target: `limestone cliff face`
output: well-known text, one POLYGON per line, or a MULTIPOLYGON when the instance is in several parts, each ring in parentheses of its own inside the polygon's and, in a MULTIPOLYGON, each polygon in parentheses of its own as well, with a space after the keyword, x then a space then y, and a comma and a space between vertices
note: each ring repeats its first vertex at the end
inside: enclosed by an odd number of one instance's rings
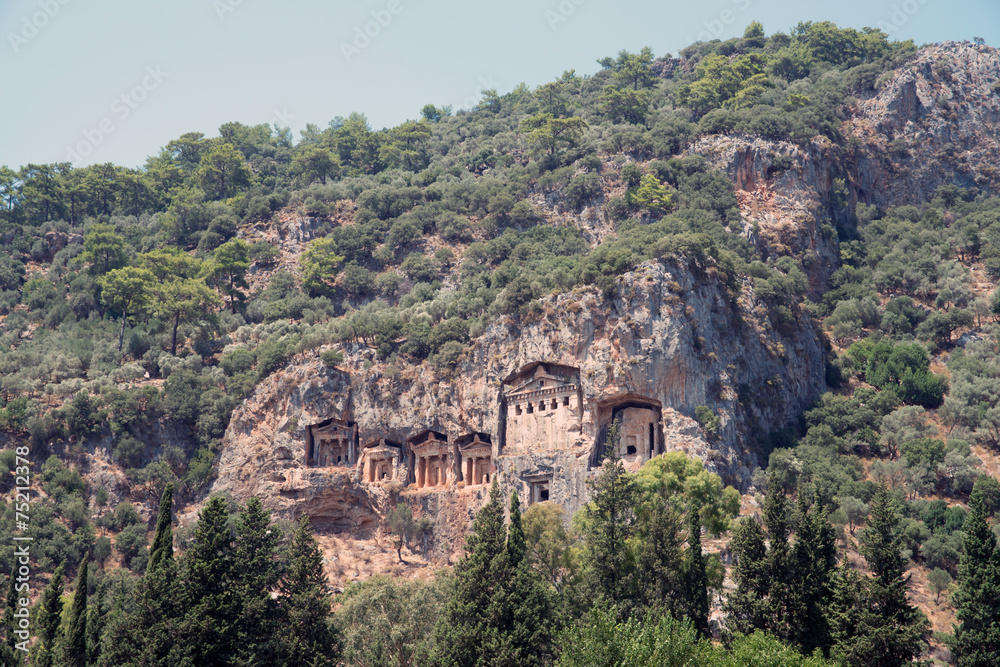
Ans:
POLYGON ((498 320, 472 344, 452 374, 434 371, 426 364, 395 371, 378 362, 372 350, 358 346, 348 350, 341 368, 329 369, 316 356, 301 357, 263 382, 235 413, 225 436, 216 491, 227 491, 242 499, 257 494, 280 515, 308 514, 318 523, 352 529, 368 528, 401 498, 442 525, 464 525, 484 500, 489 479, 496 474, 506 494, 515 488, 527 502, 551 499, 574 511, 588 499, 587 480, 609 444, 607 433, 614 418, 624 425, 620 451, 631 468, 660 451, 682 450, 699 457, 731 483, 743 485, 759 462, 749 442, 751 430, 767 432, 788 422, 824 388, 825 356, 815 331, 804 316, 785 330, 773 330, 757 310, 750 293, 731 296, 717 278, 691 268, 650 261, 620 279, 619 297, 611 302, 590 288, 542 299, 542 312, 527 321, 498 320), (310 461, 310 427, 330 421, 356 426, 358 455, 349 465, 318 467, 310 461), (374 482, 365 452, 375 444, 398 443, 401 466, 380 468, 374 482), (696 406, 709 406, 719 418, 718 433, 710 438, 694 420, 696 406), (474 468, 467 460, 472 454, 471 433, 489 442, 487 467, 474 468), (427 440, 448 442, 425 457, 427 440))
MULTIPOLYGON (((308 514, 318 523, 357 531, 371 528, 400 500, 435 520, 441 537, 454 543, 485 497, 489 481, 496 476, 506 493, 517 488, 528 503, 550 498, 573 512, 588 499, 587 481, 611 444, 610 425, 620 423, 619 452, 632 469, 659 452, 679 449, 699 457, 731 483, 744 486, 758 461, 751 436, 785 425, 824 388, 824 354, 818 334, 805 317, 774 330, 746 285, 737 298, 704 272, 653 261, 620 278, 618 297, 611 302, 588 288, 542 299, 541 313, 496 322, 470 346, 453 373, 438 372, 428 365, 387 367, 364 345, 344 349, 345 362, 330 370, 315 356, 301 357, 265 381, 235 413, 225 437, 216 491, 228 491, 242 499, 257 494, 280 515, 308 514), (708 406, 719 419, 717 433, 707 434, 694 419, 698 406, 708 406)), ((688 147, 688 153, 702 155, 732 178, 750 238, 765 255, 800 254, 817 290, 838 262, 834 224, 850 225, 858 202, 885 207, 919 201, 941 184, 954 183, 997 193, 1000 175, 995 163, 1000 125, 1000 59, 995 49, 964 43, 946 43, 921 49, 912 61, 881 79, 874 93, 856 102, 841 130, 848 140, 839 146, 822 137, 805 146, 742 135, 705 135, 688 147)), ((593 244, 614 233, 609 220, 592 207, 575 216, 538 195, 534 204, 557 224, 576 225, 593 244)), ((285 217, 277 229, 264 230, 283 248, 283 265, 292 270, 302 245, 314 236, 315 220, 285 217)), ((333 217, 349 219, 351 203, 341 201, 333 217)))
POLYGON ((922 48, 911 62, 879 79, 877 91, 857 101, 842 129, 847 141, 837 145, 820 136, 806 146, 743 135, 711 135, 700 138, 688 148, 688 153, 704 156, 733 179, 743 216, 760 227, 760 235, 752 238, 764 253, 789 251, 811 253, 820 261, 810 273, 820 281, 836 266, 836 246, 829 229, 823 234, 823 223, 850 224, 858 202, 884 208, 922 201, 941 185, 952 184, 996 194, 1000 189, 1000 170, 995 162, 1000 146, 1000 52, 991 47, 962 42, 947 42, 922 48))

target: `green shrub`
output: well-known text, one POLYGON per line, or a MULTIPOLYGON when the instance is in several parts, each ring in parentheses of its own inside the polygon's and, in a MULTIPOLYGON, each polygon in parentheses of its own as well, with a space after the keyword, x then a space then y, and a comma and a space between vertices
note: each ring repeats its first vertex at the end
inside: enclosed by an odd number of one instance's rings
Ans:
POLYGON ((709 406, 700 405, 695 408, 696 419, 709 438, 717 437, 720 426, 720 420, 717 414, 709 406))
POLYGON ((602 196, 603 190, 599 174, 593 173, 586 173, 574 178, 564 187, 562 192, 564 200, 569 207, 574 210, 579 210, 587 203, 592 200, 602 196))

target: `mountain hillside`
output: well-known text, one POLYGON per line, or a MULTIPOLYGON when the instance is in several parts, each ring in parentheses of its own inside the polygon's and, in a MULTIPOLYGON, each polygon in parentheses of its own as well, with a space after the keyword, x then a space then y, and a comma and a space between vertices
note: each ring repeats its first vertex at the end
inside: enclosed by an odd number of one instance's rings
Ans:
MULTIPOLYGON (((814 529, 855 603, 815 601, 823 616, 838 604, 862 608, 866 582, 887 580, 898 559, 901 622, 911 632, 901 652, 952 661, 953 623, 968 586, 966 545, 980 504, 1000 461, 1000 52, 983 44, 948 42, 918 48, 878 32, 805 22, 786 36, 752 24, 741 39, 696 44, 659 59, 648 49, 598 60, 602 69, 590 77, 570 71, 537 89, 489 90, 475 109, 455 111, 428 103, 417 120, 375 131, 360 113, 307 128, 296 141, 287 129, 227 123, 210 139, 200 132, 181 135, 136 170, 113 165, 0 167, 0 436, 9 445, 0 460, 15 471, 15 446, 30 448, 37 492, 32 563, 48 572, 93 553, 102 570, 143 574, 154 551, 146 544, 163 490, 173 487, 179 551, 199 544, 206 509, 235 516, 253 497, 271 514, 285 542, 302 516, 317 533, 331 587, 350 608, 351 587, 378 573, 448 582, 434 570, 461 560, 482 508, 498 512, 491 488, 505 498, 516 492, 529 525, 543 526, 528 538, 533 559, 549 547, 552 592, 568 618, 582 618, 596 585, 593 503, 601 504, 609 469, 651 495, 631 500, 623 524, 636 530, 616 551, 634 565, 657 515, 646 503, 663 493, 686 574, 704 528, 707 567, 705 612, 670 608, 731 643, 734 632, 764 631, 808 654, 811 646, 847 664, 864 664, 857 634, 803 638, 791 611, 753 615, 745 565, 755 530, 772 561, 783 529, 796 550, 814 529), (872 536, 880 529, 898 542, 884 548, 889 565, 873 560, 872 536)), ((14 516, 16 489, 5 481, 5 512, 14 516)), ((0 547, 0 568, 9 573, 13 546, 0 547)), ((1000 501, 987 505, 986 535, 1000 501)), ((755 593, 766 606, 778 589, 755 593)))

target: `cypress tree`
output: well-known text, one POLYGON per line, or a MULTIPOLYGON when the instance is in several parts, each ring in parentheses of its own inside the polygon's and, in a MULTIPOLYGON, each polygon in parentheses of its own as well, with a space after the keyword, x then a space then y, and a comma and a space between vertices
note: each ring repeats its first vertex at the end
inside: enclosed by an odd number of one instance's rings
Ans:
POLYGON ((204 665, 224 665, 232 654, 232 645, 235 639, 236 592, 233 588, 233 544, 226 501, 220 495, 209 499, 200 513, 193 541, 184 558, 184 600, 186 613, 183 630, 187 641, 195 650, 197 664, 204 665))
POLYGON ((259 497, 251 497, 238 517, 233 573, 236 610, 235 640, 236 644, 236 664, 267 664, 272 662, 275 651, 274 639, 277 634, 275 626, 277 607, 270 594, 278 582, 278 572, 275 562, 277 537, 270 527, 270 513, 264 509, 259 497))
POLYGON ((43 592, 40 613, 38 619, 38 632, 39 642, 36 655, 31 664, 41 667, 52 667, 54 661, 55 651, 63 606, 61 599, 65 566, 65 561, 55 571, 43 592))
MULTIPOLYGON (((997 539, 987 522, 983 494, 974 490, 970 500, 969 513, 964 524, 964 551, 959 564, 958 589, 955 594, 956 614, 960 622, 955 628, 954 653, 959 667, 985 667, 1000 664, 1000 551, 997 546, 997 539)), ((976 487, 981 486, 977 480, 976 487)))
POLYGON ((288 549, 288 566, 280 585, 281 594, 280 603, 282 614, 280 652, 273 664, 285 667, 298 667, 303 664, 312 667, 332 667, 340 656, 340 636, 330 619, 331 604, 326 590, 327 580, 323 570, 323 558, 312 532, 308 517, 303 515, 300 519, 288 549))
POLYGON ((830 613, 833 636, 836 642, 832 652, 845 663, 858 667, 896 667, 909 662, 920 653, 923 635, 927 632, 928 623, 922 613, 909 603, 906 591, 908 577, 904 577, 905 564, 901 554, 902 537, 899 528, 899 516, 887 490, 883 488, 872 498, 867 526, 861 537, 861 551, 874 576, 866 579, 848 571, 846 564, 836 579, 835 599, 830 613))
POLYGON ((187 624, 186 611, 192 600, 187 599, 178 574, 178 566, 173 554, 171 522, 172 486, 168 485, 162 494, 154 541, 154 546, 146 574, 131 591, 119 591, 112 610, 106 614, 103 608, 103 595, 95 596, 94 613, 87 625, 102 627, 92 627, 90 648, 92 662, 103 667, 125 667, 156 664, 190 664, 199 647, 192 637, 199 637, 196 623, 193 628, 187 624))
POLYGON ((701 533, 700 504, 694 500, 689 508, 688 515, 689 530, 688 535, 687 568, 687 585, 688 615, 694 627, 703 636, 707 636, 709 631, 708 621, 709 613, 709 602, 707 586, 708 582, 705 560, 701 545, 701 533))
POLYGON ((85 556, 79 567, 70 613, 69 622, 63 647, 63 665, 67 667, 85 667, 88 663, 87 638, 88 563, 89 558, 85 556))
POLYGON ((724 608, 728 615, 727 622, 727 630, 734 633, 751 634, 754 630, 767 628, 769 620, 767 609, 767 594, 771 587, 770 570, 767 563, 767 551, 762 528, 756 517, 746 517, 736 523, 730 545, 734 562, 732 573, 737 588, 728 598, 724 608))
POLYGON ((683 576, 683 568, 680 538, 680 517, 674 506, 657 498, 652 501, 640 525, 637 557, 637 569, 643 576, 639 579, 640 601, 645 613, 656 615, 664 611, 678 619, 687 613, 687 586, 683 576))
POLYGON ((784 491, 776 481, 772 480, 769 485, 764 505, 764 520, 768 536, 768 546, 766 560, 769 584, 766 608, 767 630, 783 641, 789 641, 791 633, 790 622, 794 615, 794 601, 792 597, 792 588, 794 580, 794 570, 789 543, 790 527, 788 517, 787 500, 784 491))
POLYGON ((520 504, 518 495, 516 490, 511 493, 510 508, 510 525, 508 530, 507 549, 509 561, 512 568, 517 568, 524 557, 526 550, 526 543, 521 518, 520 504))
MULTIPOLYGON (((617 608, 620 618, 625 618, 636 601, 638 589, 634 558, 628 542, 634 531, 636 519, 635 510, 637 492, 633 476, 627 472, 616 454, 618 448, 616 442, 611 448, 611 453, 606 459, 594 484, 591 502, 585 508, 587 523, 586 541, 589 547, 590 565, 589 569, 596 602, 617 608)), ((616 438, 614 429, 611 438, 614 442, 616 438)))
POLYGON ((466 537, 466 554, 455 567, 453 591, 435 626, 432 664, 444 667, 458 667, 489 664, 484 657, 496 652, 501 645, 497 621, 506 622, 503 605, 496 603, 495 598, 504 596, 510 572, 507 548, 507 531, 497 482, 495 477, 491 487, 489 500, 476 515, 472 532, 466 537))
POLYGON ((98 577, 95 593, 88 603, 87 634, 88 658, 88 664, 97 666, 101 655, 101 638, 106 625, 108 611, 105 605, 105 596, 107 589, 108 577, 98 577))
POLYGON ((172 516, 172 506, 173 484, 167 484, 162 494, 159 509, 154 537, 147 566, 147 573, 151 572, 161 566, 165 561, 173 559, 172 516))
POLYGON ((483 663, 499 667, 528 667, 550 663, 554 652, 553 642, 554 624, 552 600, 539 574, 524 557, 526 549, 521 517, 519 498, 515 490, 511 496, 507 549, 508 564, 511 574, 507 579, 507 585, 498 587, 491 601, 490 617, 497 630, 498 646, 480 657, 483 663))
POLYGON ((818 648, 827 653, 831 642, 827 610, 832 595, 831 576, 836 564, 835 533, 826 518, 826 510, 817 493, 812 504, 806 502, 809 495, 803 487, 799 492, 796 516, 797 534, 793 549, 793 560, 795 567, 795 580, 793 588, 793 615, 789 622, 791 638, 805 655, 810 655, 818 648))
POLYGON ((905 567, 905 563, 902 553, 902 537, 899 527, 899 516, 888 491, 883 487, 873 498, 869 506, 869 517, 866 528, 861 537, 860 550, 872 572, 882 586, 890 586, 900 579, 905 567))

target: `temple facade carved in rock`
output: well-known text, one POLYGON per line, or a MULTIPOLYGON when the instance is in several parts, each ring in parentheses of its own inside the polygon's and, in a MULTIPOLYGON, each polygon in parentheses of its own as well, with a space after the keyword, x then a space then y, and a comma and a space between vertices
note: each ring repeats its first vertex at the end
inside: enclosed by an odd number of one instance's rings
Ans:
POLYGON ((505 380, 504 399, 506 406, 505 440, 504 453, 527 453, 549 450, 565 449, 575 446, 581 434, 582 396, 578 368, 561 365, 537 362, 525 367, 505 380))
POLYGON ((403 464, 403 449, 401 444, 384 439, 380 439, 369 443, 362 449, 360 465, 362 473, 361 477, 363 481, 370 483, 397 481, 406 477, 405 468, 403 464))
POLYGON ((337 419, 329 419, 318 424, 307 426, 306 431, 306 465, 315 467, 352 466, 356 461, 358 430, 355 423, 337 419))
POLYGON ((644 462, 664 451, 661 402, 649 397, 631 393, 627 393, 619 396, 598 401, 596 412, 599 428, 590 463, 592 467, 600 465, 603 460, 610 452, 610 444, 613 430, 617 430, 617 438, 618 446, 617 457, 629 462, 644 462))
POLYGON ((611 452, 612 442, 617 442, 617 456, 630 466, 638 466, 664 451, 663 409, 661 402, 648 396, 627 392, 585 400, 578 367, 546 362, 534 362, 509 375, 502 383, 498 421, 499 439, 489 433, 467 429, 449 433, 427 427, 397 441, 378 435, 359 448, 359 428, 351 421, 331 419, 306 427, 306 464, 313 467, 354 467, 362 484, 396 483, 414 490, 431 491, 444 488, 488 486, 501 470, 503 484, 517 488, 528 504, 586 496, 585 479, 611 452))
POLYGON ((418 489, 429 487, 445 486, 457 479, 456 472, 456 458, 453 445, 449 443, 445 434, 429 430, 425 430, 411 438, 408 442, 410 453, 412 474, 411 479, 418 489))
POLYGON ((456 442, 459 451, 463 480, 467 486, 489 484, 493 476, 492 469, 492 444, 489 435, 482 433, 475 432, 461 437, 456 442))

